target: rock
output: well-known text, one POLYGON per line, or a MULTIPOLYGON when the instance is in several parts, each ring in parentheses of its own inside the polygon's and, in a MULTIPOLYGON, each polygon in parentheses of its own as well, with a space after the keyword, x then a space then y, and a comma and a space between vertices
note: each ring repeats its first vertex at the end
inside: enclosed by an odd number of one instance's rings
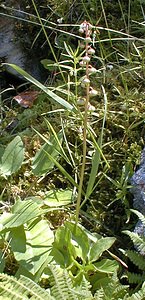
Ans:
MULTIPOLYGON (((131 191, 131 192, 134 196, 133 203, 133 207, 137 210, 144 215, 145 215, 145 148, 144 148, 141 155, 141 160, 139 168, 134 174, 130 180, 132 186, 131 191)), ((136 233, 141 236, 145 236, 145 227, 141 221, 139 220, 136 225, 134 231, 136 233)), ((144 255, 145 253, 140 253, 144 255)))
POLYGON ((144 216, 145 214, 145 147, 141 155, 141 160, 140 164, 139 169, 135 172, 130 181, 133 187, 131 189, 132 194, 133 192, 134 197, 133 204, 134 208, 141 212, 144 216))
MULTIPOLYGON (((44 79, 44 71, 42 66, 41 65, 38 53, 36 52, 40 52, 40 49, 35 50, 30 48, 24 47, 24 43, 25 41, 22 42, 22 38, 20 38, 15 26, 16 22, 20 23, 19 20, 12 18, 9 11, 7 11, 6 7, 1 5, 2 6, 0 10, 2 13, 10 15, 11 16, 6 16, 0 15, 0 41, 1 45, 0 50, 0 60, 3 62, 15 64, 19 66, 38 80, 43 82, 46 78, 46 75, 44 79)), ((12 7, 18 10, 19 11, 12 11, 13 15, 16 17, 25 17, 24 15, 22 16, 23 12, 23 8, 22 10, 21 7, 20 1, 12 1, 8 0, 10 1, 5 1, 5 2, 8 7, 12 7)), ((20 79, 24 78, 13 69, 7 66, 6 67, 6 72, 10 73, 10 74, 15 76, 20 79)), ((27 43, 29 39, 29 34, 27 34, 27 43)), ((31 42, 27 44, 31 45, 31 42)))

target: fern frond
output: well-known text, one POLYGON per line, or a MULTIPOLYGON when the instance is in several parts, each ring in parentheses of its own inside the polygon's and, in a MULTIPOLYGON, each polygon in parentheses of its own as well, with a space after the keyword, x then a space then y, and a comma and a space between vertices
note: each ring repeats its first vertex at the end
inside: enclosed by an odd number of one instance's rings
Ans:
POLYGON ((49 279, 52 286, 51 289, 51 293, 54 297, 57 300, 76 300, 81 299, 76 296, 74 291, 72 281, 68 274, 66 270, 62 270, 58 267, 54 265, 49 265, 48 270, 48 274, 50 275, 49 279))
POLYGON ((144 300, 145 298, 145 283, 143 283, 142 288, 137 292, 130 297, 126 299, 128 300, 144 300))
POLYGON ((140 254, 139 253, 132 250, 126 250, 125 253, 130 260, 141 270, 145 271, 145 258, 140 254))
POLYGON ((111 276, 109 276, 108 280, 103 282, 103 280, 101 286, 96 292, 94 296, 94 299, 99 300, 97 299, 104 300, 123 300, 127 298, 124 298, 128 296, 128 286, 124 285, 121 284, 117 276, 117 273, 115 273, 111 276))
POLYGON ((21 299, 25 300, 29 299, 34 300, 46 300, 46 299, 50 300, 54 300, 54 298, 50 296, 48 292, 47 292, 42 288, 30 279, 21 275, 20 279, 15 278, 15 277, 4 274, 0 274, 0 293, 1 299, 6 300, 7 298, 10 300, 21 300, 21 299))
POLYGON ((145 280, 145 274, 142 275, 142 274, 133 273, 127 272, 128 279, 129 283, 133 283, 138 284, 143 283, 145 280))
POLYGON ((89 281, 84 277, 86 276, 83 276, 82 279, 81 283, 77 289, 76 290, 78 296, 79 294, 80 298, 80 299, 84 299, 88 300, 87 299, 89 300, 94 299, 90 290, 91 289, 91 285, 89 281))
POLYGON ((143 224, 145 227, 145 216, 143 214, 136 210, 132 209, 130 210, 134 213, 135 213, 143 224))
POLYGON ((140 237, 137 233, 131 232, 127 230, 123 231, 123 233, 127 234, 131 239, 134 244, 141 253, 145 253, 145 237, 141 236, 140 237))
POLYGON ((94 300, 103 300, 105 296, 103 288, 100 288, 99 291, 98 289, 94 295, 94 300))

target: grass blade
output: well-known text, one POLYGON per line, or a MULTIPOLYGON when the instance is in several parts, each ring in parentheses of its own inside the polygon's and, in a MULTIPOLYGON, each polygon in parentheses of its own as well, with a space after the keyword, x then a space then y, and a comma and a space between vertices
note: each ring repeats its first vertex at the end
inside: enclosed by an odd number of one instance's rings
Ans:
POLYGON ((66 101, 64 99, 57 95, 46 87, 41 83, 25 71, 18 66, 14 64, 11 64, 5 63, 2 65, 9 65, 7 66, 11 67, 24 77, 24 78, 32 83, 44 92, 54 101, 55 101, 60 104, 64 107, 69 110, 72 110, 73 108, 73 106, 66 101))

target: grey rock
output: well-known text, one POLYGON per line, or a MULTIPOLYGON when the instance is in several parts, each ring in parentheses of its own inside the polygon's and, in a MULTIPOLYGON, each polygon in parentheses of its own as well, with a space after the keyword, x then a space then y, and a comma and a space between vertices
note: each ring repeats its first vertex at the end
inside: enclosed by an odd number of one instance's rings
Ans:
MULTIPOLYGON (((141 161, 138 169, 134 174, 130 180, 132 186, 131 191, 131 192, 134 196, 133 203, 133 207, 144 215, 145 215, 145 148, 144 148, 141 155, 141 161)), ((141 236, 145 236, 145 227, 141 221, 139 220, 136 225, 134 231, 136 233, 141 236)), ((141 253, 144 254, 145 254, 145 253, 141 253)))
MULTIPOLYGON (((38 58, 37 57, 37 52, 32 49, 28 49, 24 48, 24 40, 22 44, 22 42, 21 38, 19 36, 16 31, 15 24, 16 20, 8 16, 4 16, 0 15, 0 60, 3 62, 17 65, 23 69, 38 80, 43 81, 44 73, 42 72, 41 65, 38 58)), ((16 76, 17 78, 24 79, 21 75, 17 73, 14 69, 8 66, 6 66, 6 72, 10 73, 12 75, 16 76)), ((20 8, 19 7, 17 1, 13 1, 14 6, 15 5, 17 4, 16 9, 20 8)), ((29 32, 26 37, 28 43, 29 37, 29 32)), ((7 5, 10 6, 11 1, 7 1, 7 5)), ((2 9, 1 10, 2 12, 6 13, 8 12, 2 9)), ((36 49, 39 51, 40 53, 40 49, 36 49)), ((21 11, 20 9, 20 13, 22 14, 21 11)), ((15 13, 18 14, 18 12, 15 13)))

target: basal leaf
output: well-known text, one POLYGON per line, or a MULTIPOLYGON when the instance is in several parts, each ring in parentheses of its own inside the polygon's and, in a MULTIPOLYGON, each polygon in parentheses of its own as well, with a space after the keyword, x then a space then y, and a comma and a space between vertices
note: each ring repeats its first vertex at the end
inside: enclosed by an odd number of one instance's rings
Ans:
POLYGON ((101 261, 94 263, 94 264, 96 271, 103 273, 112 274, 117 271, 117 270, 119 267, 119 265, 117 261, 108 259, 102 259, 101 261))
POLYGON ((55 239, 53 245, 52 254, 56 263, 61 265, 63 262, 63 265, 61 266, 65 267, 69 266, 72 262, 72 257, 71 259, 72 253, 73 255, 75 251, 71 241, 71 233, 68 227, 67 226, 63 226, 58 228, 55 235, 55 239), (59 253, 61 254, 59 257, 59 253))
POLYGON ((100 256, 101 256, 103 252, 107 250, 112 246, 115 241, 115 238, 113 237, 104 237, 106 238, 102 238, 97 241, 92 247, 90 251, 89 258, 89 262, 92 262, 98 260, 100 256))
POLYGON ((20 168, 22 163, 24 159, 24 150, 23 143, 20 137, 21 136, 16 136, 8 145, 5 150, 1 160, 0 173, 5 176, 6 176, 10 175, 14 173, 20 168))
POLYGON ((26 200, 28 201, 17 201, 16 204, 13 205, 12 209, 12 213, 4 215, 1 216, 0 221, 3 227, 3 231, 5 229, 9 229, 11 228, 20 226, 24 224, 42 214, 42 212, 38 205, 31 200, 26 200))
POLYGON ((35 220, 24 226, 26 238, 26 248, 21 251, 19 247, 17 245, 18 239, 17 230, 12 230, 11 234, 12 240, 11 246, 16 260, 20 263, 19 264, 32 274, 35 275, 44 263, 48 258, 49 257, 52 246, 53 240, 53 233, 49 227, 48 222, 39 218, 35 219, 35 220))
POLYGON ((12 251, 13 249, 17 249, 17 252, 24 253, 26 250, 26 236, 24 228, 24 226, 22 225, 17 227, 12 228, 10 233, 11 247, 12 251))
POLYGON ((63 206, 71 203, 72 197, 72 190, 71 190, 65 189, 67 190, 50 190, 45 197, 43 201, 44 204, 50 207, 54 207, 63 206))
POLYGON ((80 227, 74 223, 68 222, 67 221, 65 225, 70 231, 72 236, 71 240, 76 242, 77 256, 78 256, 84 260, 86 261, 86 258, 88 254, 90 246, 88 237, 86 233, 85 232, 82 227, 80 227))

